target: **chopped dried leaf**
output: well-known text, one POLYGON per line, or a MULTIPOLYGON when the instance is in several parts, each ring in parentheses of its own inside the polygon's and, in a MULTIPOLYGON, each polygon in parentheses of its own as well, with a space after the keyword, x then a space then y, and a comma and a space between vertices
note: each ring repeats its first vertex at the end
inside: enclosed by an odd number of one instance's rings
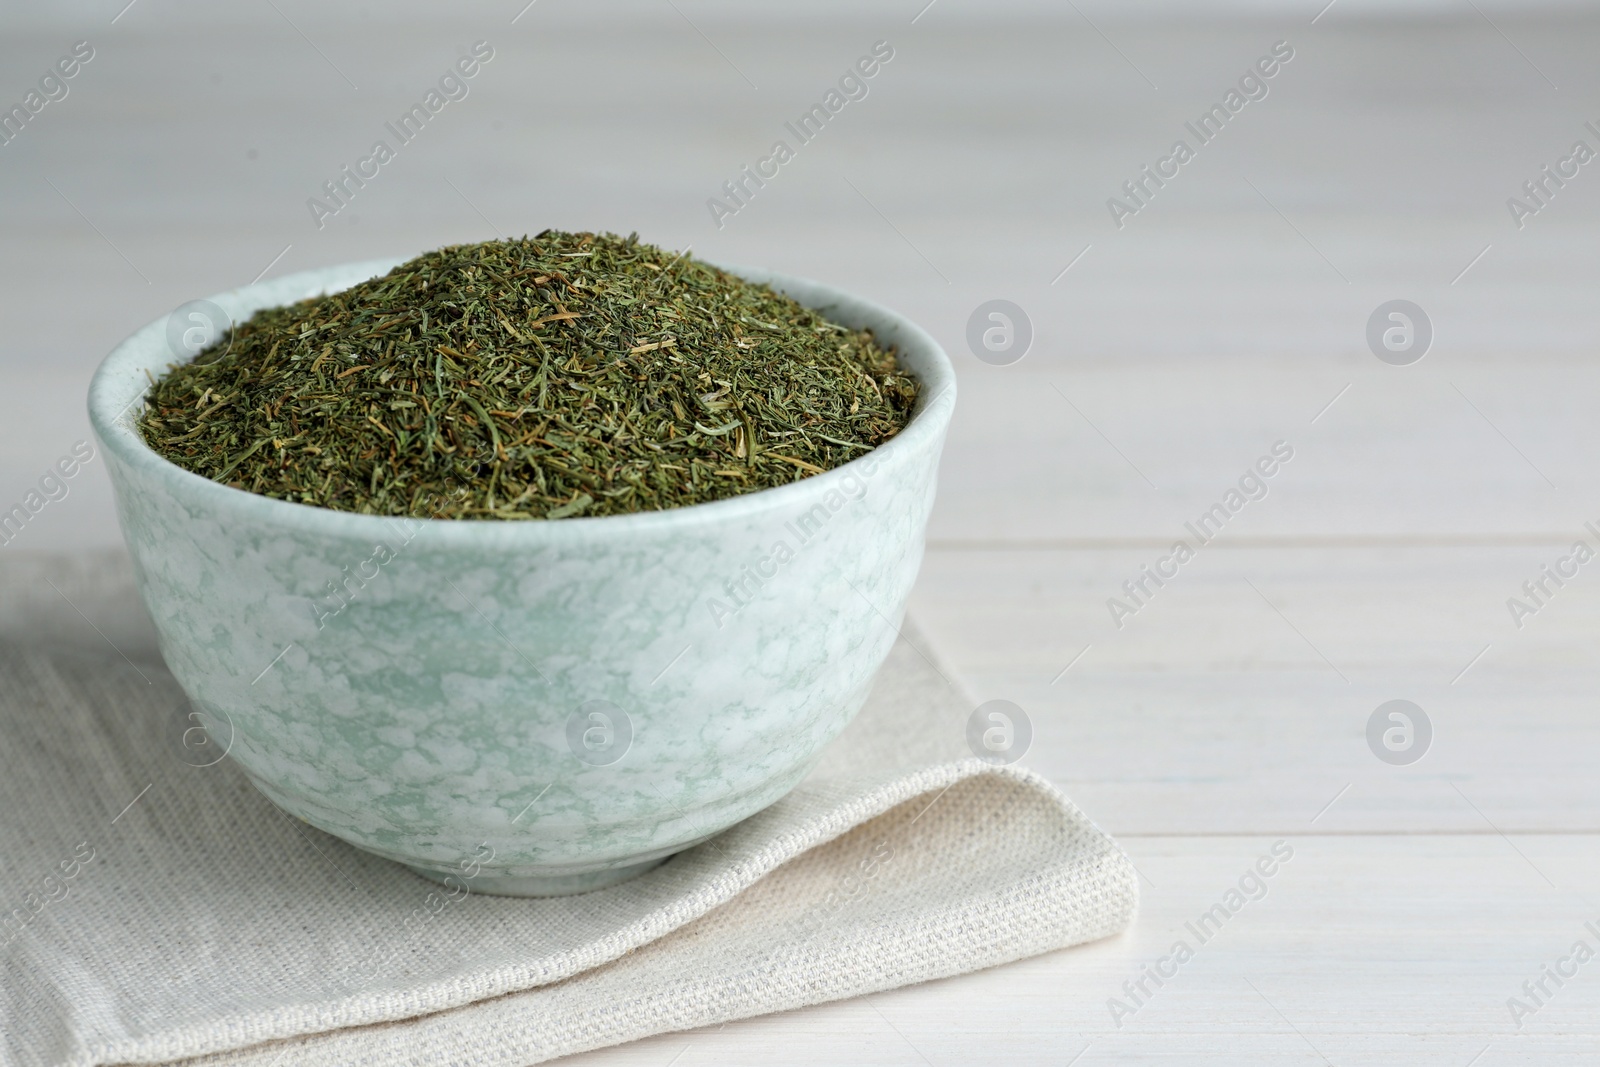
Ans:
POLYGON ((611 515, 687 506, 786 484, 843 464, 901 431, 917 398, 917 384, 868 332, 840 328, 789 298, 684 255, 616 235, 545 231, 536 237, 445 247, 342 292, 258 312, 193 361, 170 369, 148 395, 139 427, 153 450, 194 473, 268 497, 344 511, 432 518, 519 520, 611 515))

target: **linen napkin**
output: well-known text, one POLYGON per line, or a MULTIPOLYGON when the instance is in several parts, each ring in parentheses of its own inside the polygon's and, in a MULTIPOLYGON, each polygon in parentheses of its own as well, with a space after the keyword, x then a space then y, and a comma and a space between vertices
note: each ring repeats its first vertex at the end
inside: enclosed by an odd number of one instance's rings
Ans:
POLYGON ((565 899, 515 899, 448 890, 329 836, 273 807, 200 731, 159 656, 122 555, 5 556, 0 566, 0 1065, 156 1063, 266 1067, 453 1062, 515 1067, 614 1043, 956 975, 1118 933, 1131 923, 1138 897, 1134 870, 1114 842, 1037 774, 973 758, 965 739, 972 706, 907 625, 880 674, 866 707, 793 794, 636 880, 565 899))

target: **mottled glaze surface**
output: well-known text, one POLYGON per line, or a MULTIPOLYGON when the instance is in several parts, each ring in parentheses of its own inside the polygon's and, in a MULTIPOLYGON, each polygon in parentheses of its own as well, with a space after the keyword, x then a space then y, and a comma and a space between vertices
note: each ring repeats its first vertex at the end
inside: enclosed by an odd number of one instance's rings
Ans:
MULTIPOLYGON (((923 389, 912 423, 888 444, 847 465, 789 486, 668 512, 516 523, 413 520, 349 514, 273 500, 220 485, 176 467, 145 446, 131 420, 151 375, 173 362, 164 319, 145 327, 107 356, 90 387, 90 416, 110 468, 122 528, 167 661, 215 738, 278 806, 334 835, 438 878, 453 873, 486 892, 574 892, 650 866, 756 812, 789 791, 857 711, 896 633, 921 557, 940 451, 956 394, 953 372, 935 340, 892 312, 815 283, 738 268, 850 327, 868 327, 897 348, 923 389)), ((238 321, 258 309, 349 286, 394 265, 378 261, 298 274, 210 298, 238 321)))

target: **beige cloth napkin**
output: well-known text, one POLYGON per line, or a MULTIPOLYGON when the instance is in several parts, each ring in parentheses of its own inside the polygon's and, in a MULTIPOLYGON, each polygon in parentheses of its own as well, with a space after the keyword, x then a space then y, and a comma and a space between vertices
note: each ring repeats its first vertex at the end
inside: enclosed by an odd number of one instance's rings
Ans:
POLYGON ((225 759, 207 767, 179 689, 162 667, 122 557, 27 557, 0 555, 0 1029, 0 1064, 382 1065, 444 1062, 513 1067, 593 1048, 972 971, 1120 932, 1131 922, 1138 896, 1133 868, 1114 843, 1040 776, 971 759, 963 740, 971 705, 913 643, 897 643, 865 709, 803 784, 778 804, 638 879, 604 891, 546 901, 470 895, 451 901, 439 887, 280 813, 225 759))

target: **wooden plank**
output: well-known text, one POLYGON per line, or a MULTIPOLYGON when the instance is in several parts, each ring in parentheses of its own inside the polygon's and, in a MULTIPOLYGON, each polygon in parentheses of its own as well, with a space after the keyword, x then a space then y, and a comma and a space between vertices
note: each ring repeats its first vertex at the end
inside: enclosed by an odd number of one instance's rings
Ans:
POLYGON ((936 541, 983 542, 1173 538, 1227 494, 1279 441, 1294 454, 1266 483, 1267 497, 1245 506, 1229 525, 1230 535, 1328 540, 1377 535, 1414 538, 1564 536, 1600 514, 1585 505, 1600 496, 1595 470, 1583 458, 1600 446, 1600 424, 1586 414, 1600 404, 1600 368, 1559 361, 1514 366, 1510 358, 1458 361, 1446 355, 1405 368, 1389 367, 1362 351, 1359 315, 1346 322, 1348 357, 1297 366, 1270 357, 1147 359, 1128 365, 1049 363, 1048 351, 1031 367, 967 369, 941 475, 941 502, 930 532, 936 541))
POLYGON ((1530 830, 1600 829, 1600 784, 1592 770, 1600 729, 1590 711, 1600 657, 1600 583, 1584 570, 1518 630, 1504 602, 1563 551, 1558 547, 1225 548, 1223 540, 1203 550, 1118 630, 1104 602, 1161 554, 1156 550, 931 552, 912 602, 919 624, 977 698, 1017 701, 1033 719, 1036 742, 1025 762, 1061 784, 1113 833, 1277 832, 1317 812, 1348 784, 1349 789, 1317 824, 1327 831, 1530 830), (1367 746, 1366 723, 1379 705, 1393 698, 1415 701, 1429 715, 1435 732, 1428 754, 1409 767, 1383 764, 1367 746))

